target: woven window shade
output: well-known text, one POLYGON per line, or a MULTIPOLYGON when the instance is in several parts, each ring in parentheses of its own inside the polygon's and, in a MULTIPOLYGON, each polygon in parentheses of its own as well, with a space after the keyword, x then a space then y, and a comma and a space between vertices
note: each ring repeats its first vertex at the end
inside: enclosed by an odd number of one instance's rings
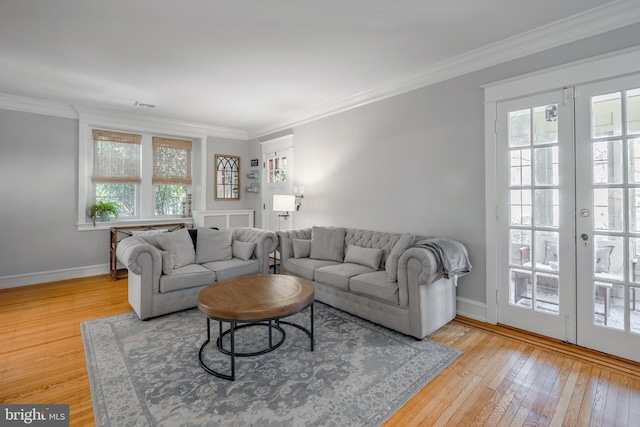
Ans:
POLYGON ((191 155, 192 141, 158 137, 153 137, 153 155, 154 161, 153 180, 153 184, 168 185, 191 185, 192 181, 191 174, 191 155))
POLYGON ((93 129, 94 146, 93 155, 93 170, 92 181, 95 183, 116 183, 139 184, 141 181, 140 168, 140 153, 141 135, 93 129))

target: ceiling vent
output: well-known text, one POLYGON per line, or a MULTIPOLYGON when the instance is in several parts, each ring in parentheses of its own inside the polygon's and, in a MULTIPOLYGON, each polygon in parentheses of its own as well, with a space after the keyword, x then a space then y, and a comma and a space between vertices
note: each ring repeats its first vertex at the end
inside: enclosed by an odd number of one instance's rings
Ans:
POLYGON ((156 106, 155 104, 151 104, 143 103, 139 101, 136 101, 133 105, 142 108, 155 108, 156 106))

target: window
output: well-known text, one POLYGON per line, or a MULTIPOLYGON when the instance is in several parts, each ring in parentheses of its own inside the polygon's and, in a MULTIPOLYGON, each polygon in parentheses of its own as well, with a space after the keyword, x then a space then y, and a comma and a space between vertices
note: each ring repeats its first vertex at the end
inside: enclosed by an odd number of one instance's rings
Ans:
POLYGON ((141 152, 141 135, 93 129, 93 168, 92 181, 95 187, 95 201, 114 201, 120 204, 120 215, 125 216, 136 216, 136 188, 141 182, 140 166, 141 152))
POLYGON ((139 134, 97 129, 93 129, 91 133, 93 141, 90 181, 91 186, 87 195, 86 203, 87 207, 96 201, 114 201, 120 204, 119 219, 149 219, 167 216, 179 216, 185 214, 185 205, 192 181, 191 165, 192 161, 192 140, 156 136, 146 133, 139 134))
POLYGON ((186 200, 188 189, 192 182, 191 177, 191 151, 192 141, 157 137, 153 137, 153 174, 155 215, 179 215, 184 213, 182 203, 186 200))

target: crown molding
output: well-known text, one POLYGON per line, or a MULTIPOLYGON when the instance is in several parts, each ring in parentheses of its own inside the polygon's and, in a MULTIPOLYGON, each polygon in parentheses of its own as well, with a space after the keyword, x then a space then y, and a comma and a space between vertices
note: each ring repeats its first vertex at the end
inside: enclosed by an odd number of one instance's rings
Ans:
POLYGON ((640 22, 640 3, 636 0, 619 0, 543 26, 535 29, 440 62, 417 72, 353 95, 311 109, 277 122, 248 131, 250 139, 258 138, 265 135, 313 121, 355 108, 476 71, 579 40, 640 22))
POLYGON ((165 129, 171 132, 186 132, 190 134, 194 134, 247 141, 248 137, 247 131, 172 119, 144 115, 137 113, 127 113, 101 108, 70 104, 5 94, 0 94, 0 109, 4 109, 73 119, 79 119, 90 122, 99 122, 128 123, 132 128, 145 127, 152 129, 165 129))
POLYGON ((198 136, 202 135, 247 141, 248 137, 247 131, 198 123, 132 113, 125 113, 118 111, 86 106, 74 106, 78 113, 79 118, 84 122, 96 124, 117 126, 127 126, 132 130, 136 130, 140 131, 145 130, 152 132, 161 130, 166 132, 180 134, 187 136, 198 136))
POLYGON ((67 118, 74 119, 78 119, 78 113, 71 104, 67 104, 41 100, 13 95, 3 94, 0 93, 0 109, 10 110, 45 115, 67 118))

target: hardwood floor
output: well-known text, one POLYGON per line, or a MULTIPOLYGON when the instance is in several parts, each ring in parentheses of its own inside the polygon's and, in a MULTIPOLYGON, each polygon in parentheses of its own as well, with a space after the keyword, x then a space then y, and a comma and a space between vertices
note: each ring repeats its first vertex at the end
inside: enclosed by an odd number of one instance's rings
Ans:
MULTIPOLYGON (((512 329, 480 323, 464 318, 458 318, 430 336, 434 340, 464 351, 463 355, 437 377, 386 422, 383 426, 520 426, 524 425, 583 426, 640 426, 640 365, 512 329)), ((80 329, 80 322, 128 311, 126 280, 113 281, 107 275, 97 277, 0 290, 0 403, 70 404, 71 426, 94 426, 90 390, 80 329)))

